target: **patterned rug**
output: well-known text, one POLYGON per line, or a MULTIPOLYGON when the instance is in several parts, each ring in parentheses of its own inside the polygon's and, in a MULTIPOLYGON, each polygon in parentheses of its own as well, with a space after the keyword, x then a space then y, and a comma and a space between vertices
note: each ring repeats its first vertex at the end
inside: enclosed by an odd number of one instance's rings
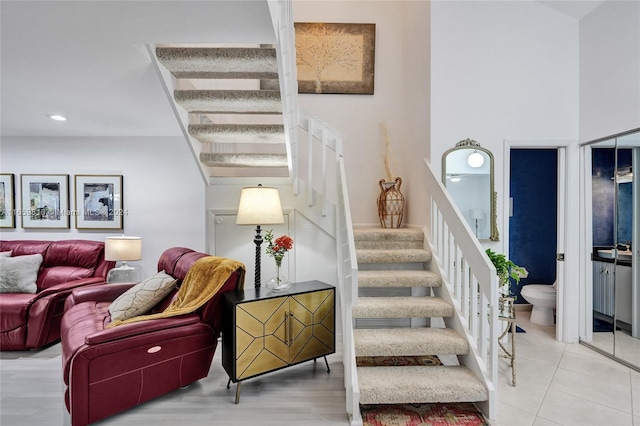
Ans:
MULTIPOLYGON (((467 426, 488 426, 483 417, 472 403, 451 403, 449 404, 426 404, 360 405, 363 422, 363 426, 446 426, 450 425, 467 426)), ((411 356, 407 357, 356 357, 357 366, 395 366, 418 365, 438 365, 442 364, 437 356, 411 356)))
POLYGON ((375 356, 356 357, 356 363, 358 367, 381 366, 401 366, 420 365, 424 366, 441 365, 441 362, 437 356, 425 355, 427 356, 404 356, 400 357, 392 356, 375 356))
POLYGON ((451 403, 447 404, 411 404, 389 405, 361 405, 361 412, 364 426, 446 426, 450 425, 467 426, 488 426, 488 424, 472 403, 451 403))

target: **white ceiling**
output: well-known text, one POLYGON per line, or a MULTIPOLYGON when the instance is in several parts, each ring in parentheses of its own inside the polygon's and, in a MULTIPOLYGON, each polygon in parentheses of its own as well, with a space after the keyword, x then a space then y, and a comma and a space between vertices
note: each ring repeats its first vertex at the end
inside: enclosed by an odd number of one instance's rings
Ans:
MULTIPOLYGON (((181 134, 172 111, 146 52, 144 44, 179 43, 241 43, 245 44, 274 43, 274 38, 266 0, 194 1, 15 1, 1 0, 0 5, 0 135, 6 136, 73 137, 128 136, 169 136, 181 134), (55 122, 46 116, 55 113, 69 117, 68 122, 55 122)), ((579 19, 602 2, 585 0, 577 1, 541 1, 541 3, 579 19)))
POLYGON ((95 136, 168 136, 181 134, 177 122, 146 52, 145 44, 178 43, 241 43, 248 44, 275 43, 266 1, 1 1, 0 5, 0 115, 2 136, 80 137, 95 136), (53 113, 68 116, 68 122, 55 122, 46 116, 53 113))

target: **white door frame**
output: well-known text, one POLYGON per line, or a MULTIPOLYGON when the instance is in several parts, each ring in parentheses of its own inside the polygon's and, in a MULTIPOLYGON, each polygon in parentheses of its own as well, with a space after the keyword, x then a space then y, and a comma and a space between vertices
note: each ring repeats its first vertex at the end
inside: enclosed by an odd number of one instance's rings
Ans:
POLYGON ((505 253, 509 253, 510 159, 510 152, 512 148, 525 149, 558 149, 558 236, 557 240, 558 248, 558 253, 564 253, 564 261, 563 265, 557 265, 558 277, 558 285, 556 319, 556 340, 574 343, 579 341, 579 314, 578 303, 580 292, 575 277, 579 277, 579 270, 580 248, 579 243, 580 229, 578 217, 579 213, 579 148, 576 140, 560 139, 533 139, 529 140, 505 139, 503 147, 503 193, 503 236, 505 253))

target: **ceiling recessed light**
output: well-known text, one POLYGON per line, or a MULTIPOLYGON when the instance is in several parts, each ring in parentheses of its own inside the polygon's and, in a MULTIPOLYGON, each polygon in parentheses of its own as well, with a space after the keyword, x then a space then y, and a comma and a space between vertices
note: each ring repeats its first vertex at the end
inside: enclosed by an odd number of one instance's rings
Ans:
POLYGON ((53 114, 46 115, 53 120, 60 121, 66 121, 67 119, 67 118, 61 115, 53 114))

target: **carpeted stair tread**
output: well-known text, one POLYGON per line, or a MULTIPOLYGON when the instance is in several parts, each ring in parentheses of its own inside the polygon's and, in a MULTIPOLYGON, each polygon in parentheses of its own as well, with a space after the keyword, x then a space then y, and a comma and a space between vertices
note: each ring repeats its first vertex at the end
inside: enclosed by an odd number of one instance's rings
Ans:
POLYGON ((278 68, 275 48, 227 47, 156 47, 156 55, 159 61, 177 78, 204 79, 278 79, 278 68))
POLYGON ((240 167, 271 168, 284 168, 288 167, 287 154, 274 154, 264 153, 260 154, 252 153, 199 153, 200 161, 207 166, 216 167, 240 167))
POLYGON ((381 263, 423 263, 430 262, 432 257, 430 251, 425 249, 391 249, 387 250, 369 249, 356 249, 357 262, 362 264, 381 263))
POLYGON ((424 234, 421 229, 407 228, 377 228, 369 227, 367 228, 354 228, 354 240, 356 241, 370 240, 387 241, 391 240, 414 241, 424 241, 424 234))
POLYGON ((357 357, 370 356, 408 356, 431 355, 466 355, 469 351, 469 343, 453 329, 441 328, 396 328, 392 329, 354 329, 355 352, 357 357))
POLYGON ((174 95, 175 101, 190 113, 224 113, 247 114, 267 114, 282 113, 282 105, 280 91, 272 90, 175 90, 174 95))
POLYGON ((463 366, 394 366, 390 367, 358 367, 357 370, 360 393, 359 404, 433 403, 462 402, 475 402, 487 400, 488 396, 487 390, 479 379, 469 370, 463 366))
POLYGON ((439 298, 435 297, 399 296, 393 297, 359 297, 356 304, 352 309, 353 318, 416 318, 439 317, 450 317, 455 313, 452 305, 439 298))
POLYGON ((358 287, 440 287, 442 283, 440 275, 431 271, 423 270, 363 270, 358 272, 358 287))
POLYGON ((250 143, 285 144, 284 126, 277 124, 191 124, 188 128, 189 134, 204 143, 250 143))

